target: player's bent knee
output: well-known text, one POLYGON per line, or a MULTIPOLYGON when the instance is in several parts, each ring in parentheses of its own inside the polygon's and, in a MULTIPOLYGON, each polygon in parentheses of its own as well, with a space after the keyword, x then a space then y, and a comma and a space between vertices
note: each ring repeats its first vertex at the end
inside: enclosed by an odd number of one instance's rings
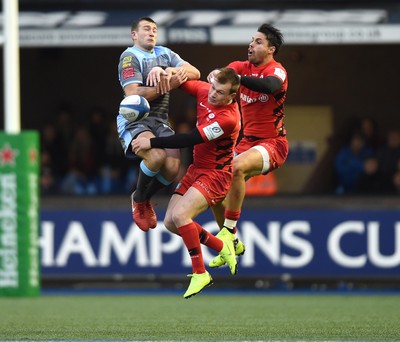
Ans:
POLYGON ((151 162, 156 163, 160 165, 164 164, 166 159, 166 154, 164 150, 162 149, 157 149, 159 148, 150 150, 150 154, 148 157, 153 161, 151 162))
POLYGON ((234 179, 235 178, 245 178, 246 174, 240 164, 235 166, 234 166, 232 175, 234 179))
POLYGON ((179 208, 175 208, 174 212, 171 217, 172 222, 175 227, 179 227, 185 224, 187 220, 186 214, 184 211, 180 211, 179 208))
POLYGON ((170 216, 169 217, 165 217, 164 222, 165 227, 171 232, 175 234, 179 234, 177 229, 172 220, 170 216))

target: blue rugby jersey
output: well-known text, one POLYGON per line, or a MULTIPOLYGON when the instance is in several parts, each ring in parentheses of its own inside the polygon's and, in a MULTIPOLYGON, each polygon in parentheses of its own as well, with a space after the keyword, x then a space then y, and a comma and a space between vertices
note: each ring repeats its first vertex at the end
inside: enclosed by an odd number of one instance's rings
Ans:
MULTIPOLYGON (((134 46, 128 48, 121 54, 118 66, 118 70, 119 80, 122 88, 129 84, 135 83, 141 85, 146 85, 146 79, 151 69, 156 66, 167 67, 177 67, 185 62, 178 54, 166 47, 160 46, 155 46, 153 52, 146 52, 134 46)), ((150 102, 151 107, 149 116, 157 117, 163 120, 168 120, 169 100, 169 93, 160 96, 156 99, 150 102)))

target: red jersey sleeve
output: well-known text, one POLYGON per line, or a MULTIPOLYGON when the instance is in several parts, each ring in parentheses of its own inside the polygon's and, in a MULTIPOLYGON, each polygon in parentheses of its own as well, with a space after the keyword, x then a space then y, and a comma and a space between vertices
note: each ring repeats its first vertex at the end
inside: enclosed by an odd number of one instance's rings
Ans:
POLYGON ((206 82, 202 81, 194 80, 190 80, 188 81, 187 81, 180 86, 181 89, 187 93, 195 97, 197 97, 198 91, 205 85, 202 85, 206 82))

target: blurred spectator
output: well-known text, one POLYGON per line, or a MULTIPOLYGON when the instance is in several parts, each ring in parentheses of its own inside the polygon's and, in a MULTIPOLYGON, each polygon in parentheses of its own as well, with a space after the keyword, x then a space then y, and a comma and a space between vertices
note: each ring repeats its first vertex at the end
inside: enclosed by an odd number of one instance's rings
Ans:
POLYGON ((394 190, 393 193, 396 194, 400 195, 400 170, 394 174, 392 178, 393 190, 394 190))
POLYGON ((40 134, 41 161, 40 176, 41 180, 40 180, 42 192, 47 194, 56 193, 60 181, 65 174, 67 167, 63 165, 62 159, 66 157, 59 153, 58 146, 57 134, 55 126, 52 124, 47 124, 42 127, 40 134))
POLYGON ((382 173, 383 183, 383 187, 382 191, 388 193, 392 193, 397 191, 395 184, 393 182, 393 178, 396 172, 400 170, 398 166, 400 159, 400 130, 396 129, 390 129, 387 134, 386 145, 382 147, 379 151, 379 162, 381 167, 382 173))
POLYGON ((41 150, 41 156, 40 179, 40 186, 41 194, 45 195, 54 194, 58 193, 58 180, 56 176, 55 176, 52 158, 48 150, 41 150))
POLYGON ((373 154, 374 150, 366 145, 365 139, 362 133, 357 130, 352 136, 348 145, 345 146, 341 149, 336 157, 335 164, 335 168, 338 178, 338 184, 336 190, 336 194, 350 194, 355 192, 358 180, 364 169, 364 159, 373 154))
POLYGON ((61 186, 63 192, 67 194, 86 195, 94 195, 98 193, 97 180, 98 182, 98 172, 100 168, 100 165, 96 159, 95 145, 88 130, 85 126, 81 126, 77 130, 73 139, 71 142, 68 155, 69 167, 69 171, 61 186))
MULTIPOLYGON (((89 114, 87 125, 92 140, 96 146, 95 152, 96 154, 95 159, 101 164, 103 164, 105 156, 104 152, 106 148, 108 142, 106 138, 109 133, 109 123, 103 110, 99 108, 93 108, 89 114)), ((117 137, 117 143, 118 141, 118 135, 117 137)))
POLYGON ((374 155, 370 155, 372 156, 367 156, 364 160, 364 167, 362 172, 359 177, 355 190, 356 193, 361 194, 378 194, 382 193, 382 176, 380 171, 379 162, 378 158, 374 155))
POLYGON ((55 128, 56 132, 55 145, 57 146, 58 154, 57 158, 53 159, 54 164, 56 169, 55 171, 57 175, 61 178, 65 177, 69 169, 69 163, 68 158, 70 145, 74 137, 76 130, 75 122, 73 116, 72 111, 67 107, 64 106, 59 108, 55 121, 55 128))
POLYGON ((363 117, 360 119, 359 128, 360 132, 362 133, 365 139, 366 145, 367 146, 372 148, 376 150, 377 149, 382 145, 382 140, 379 134, 379 128, 377 123, 373 118, 369 117, 363 117))

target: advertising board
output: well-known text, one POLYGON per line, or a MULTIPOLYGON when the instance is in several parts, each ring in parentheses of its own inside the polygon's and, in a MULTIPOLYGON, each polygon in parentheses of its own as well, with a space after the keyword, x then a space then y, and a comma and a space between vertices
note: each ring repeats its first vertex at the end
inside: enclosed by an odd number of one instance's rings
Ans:
MULTIPOLYGON (((398 212, 394 210, 363 211, 359 210, 252 210, 244 210, 238 226, 240 239, 246 244, 246 252, 239 260, 239 276, 280 276, 285 274, 293 276, 322 277, 382 276, 387 277, 400 277, 400 221, 398 212)), ((140 275, 180 275, 192 272, 189 257, 181 238, 168 232, 161 222, 165 212, 157 211, 159 220, 158 227, 145 234, 133 223, 130 212, 115 210, 105 211, 75 210, 71 211, 46 210, 42 212, 40 240, 42 275, 75 276, 140 275)), ((197 218, 202 227, 215 234, 218 229, 211 212, 207 211, 197 218)), ((214 256, 215 252, 204 246, 203 253, 206 264, 214 256)), ((226 267, 218 270, 211 270, 213 274, 229 275, 226 267)))

